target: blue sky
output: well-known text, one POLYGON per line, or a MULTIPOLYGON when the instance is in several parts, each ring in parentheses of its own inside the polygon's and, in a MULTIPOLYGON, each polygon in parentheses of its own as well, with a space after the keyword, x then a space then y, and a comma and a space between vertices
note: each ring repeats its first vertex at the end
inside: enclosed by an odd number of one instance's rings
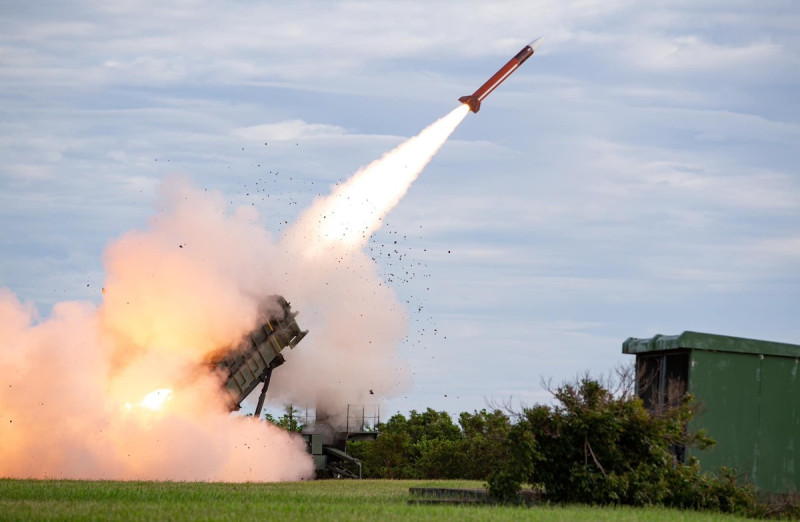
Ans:
POLYGON ((528 403, 547 399, 539 379, 564 380, 586 370, 601 374, 622 361, 622 340, 690 330, 800 343, 800 45, 800 8, 795 2, 473 1, 382 2, 187 2, 0 2, 0 279, 21 300, 34 303, 43 319, 58 300, 101 300, 103 246, 131 229, 143 228, 153 209, 158 184, 169 174, 187 174, 196 186, 222 191, 233 205, 254 205, 267 229, 279 234, 319 194, 448 112, 532 38, 546 37, 536 54, 462 123, 373 239, 372 246, 384 277, 408 306, 410 335, 399 350, 415 374, 412 392, 385 403, 386 412, 432 407, 458 413, 513 398, 528 403), (406 256, 400 264, 384 255, 395 240, 406 256), (269 197, 253 185, 269 179, 269 197))

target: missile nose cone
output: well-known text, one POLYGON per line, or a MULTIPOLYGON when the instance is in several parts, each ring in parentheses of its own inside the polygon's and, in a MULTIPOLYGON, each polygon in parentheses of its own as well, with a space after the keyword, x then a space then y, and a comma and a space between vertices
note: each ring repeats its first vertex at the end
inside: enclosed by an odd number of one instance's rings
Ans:
POLYGON ((533 51, 536 51, 539 46, 541 43, 544 37, 539 37, 531 42, 529 45, 533 51))

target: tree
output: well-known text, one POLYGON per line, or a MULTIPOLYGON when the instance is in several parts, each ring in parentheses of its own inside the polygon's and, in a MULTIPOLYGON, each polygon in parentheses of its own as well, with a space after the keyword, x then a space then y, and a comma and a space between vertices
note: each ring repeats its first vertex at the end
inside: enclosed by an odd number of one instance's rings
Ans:
POLYGON ((395 432, 393 433, 381 433, 375 441, 352 442, 348 446, 348 452, 353 456, 361 461, 364 478, 376 478, 401 479, 414 477, 413 468, 410 464, 409 455, 409 448, 410 444, 408 434, 395 432))
POLYGON ((401 414, 396 414, 380 427, 380 434, 375 442, 350 443, 347 450, 363 463, 364 476, 377 478, 468 479, 485 480, 492 471, 503 462, 507 454, 507 437, 510 426, 509 418, 498 410, 459 414, 459 425, 455 424, 446 412, 438 412, 429 408, 423 412, 411 411, 408 418, 401 414))
POLYGON ((461 431, 446 412, 438 412, 430 408, 423 412, 411 411, 408 418, 401 414, 394 415, 385 423, 379 425, 379 435, 374 442, 349 443, 348 451, 363 463, 364 476, 379 478, 450 478, 447 471, 454 460, 451 456, 457 453, 455 446, 462 441, 461 431), (443 464, 444 460, 450 464, 443 464))
POLYGON ((425 412, 419 413, 415 410, 411 411, 407 420, 402 414, 397 414, 392 417, 381 427, 380 431, 391 433, 408 433, 411 445, 417 444, 424 440, 457 440, 462 436, 458 426, 454 424, 448 413, 443 411, 439 412, 429 408, 425 412))
POLYGON ((457 478, 480 480, 484 480, 508 459, 508 438, 511 425, 509 417, 499 410, 488 412, 483 408, 482 411, 472 413, 462 412, 459 417, 459 422, 463 435, 463 447, 458 449, 463 462, 461 473, 457 478))
POLYGON ((294 408, 292 404, 288 404, 284 406, 284 414, 277 420, 268 412, 264 414, 264 419, 274 424, 279 427, 291 432, 302 432, 306 425, 300 423, 300 415, 302 412, 298 409, 294 408))

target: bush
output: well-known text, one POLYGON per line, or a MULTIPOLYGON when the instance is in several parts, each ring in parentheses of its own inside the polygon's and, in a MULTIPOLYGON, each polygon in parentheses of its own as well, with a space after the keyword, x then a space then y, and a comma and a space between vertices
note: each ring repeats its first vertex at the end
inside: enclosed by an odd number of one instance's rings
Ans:
POLYGON ((554 390, 555 406, 538 406, 523 409, 509 433, 510 458, 504 467, 489 477, 489 494, 501 501, 515 497, 521 483, 542 484, 547 500, 566 503, 658 505, 755 515, 758 510, 753 488, 737 485, 735 473, 727 471, 718 476, 702 473, 696 459, 682 465, 669 449, 682 446, 708 447, 714 443, 704 432, 691 433, 685 428, 693 413, 691 395, 685 395, 683 401, 657 415, 649 413, 628 387, 615 394, 595 379, 585 377, 573 384, 565 384, 554 390))

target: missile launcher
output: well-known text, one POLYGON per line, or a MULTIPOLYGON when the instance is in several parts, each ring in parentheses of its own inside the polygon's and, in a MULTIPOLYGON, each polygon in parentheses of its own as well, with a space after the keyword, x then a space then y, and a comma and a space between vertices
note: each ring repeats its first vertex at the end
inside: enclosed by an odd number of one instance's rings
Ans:
MULTIPOLYGON (((293 312, 289 303, 281 296, 273 296, 266 301, 269 306, 261 315, 263 323, 243 337, 240 343, 234 347, 219 351, 209 361, 210 368, 225 377, 224 386, 229 398, 229 407, 231 411, 239 410, 242 402, 259 384, 263 383, 254 416, 260 417, 273 370, 285 362, 282 352, 285 348, 293 348, 309 333, 300 329, 295 319, 297 312, 293 312)), ((376 408, 373 417, 365 416, 365 405, 358 408, 347 405, 346 425, 338 428, 329 423, 327 411, 335 405, 317 404, 315 424, 304 429, 302 434, 314 461, 317 477, 338 477, 361 478, 361 463, 346 452, 348 441, 373 440, 378 436, 375 428, 379 422, 379 414, 376 408), (369 417, 373 419, 370 431, 366 429, 369 417)))
POLYGON ((301 330, 295 319, 297 312, 292 312, 290 304, 283 296, 272 296, 269 300, 270 306, 264 313, 264 323, 246 335, 238 345, 229 350, 218 352, 209 363, 212 368, 226 377, 225 385, 230 398, 229 406, 232 411, 239 410, 242 402, 259 384, 263 384, 256 411, 254 416, 258 417, 261 412, 272 371, 285 362, 281 352, 286 348, 294 348, 305 336, 309 332, 301 330))

